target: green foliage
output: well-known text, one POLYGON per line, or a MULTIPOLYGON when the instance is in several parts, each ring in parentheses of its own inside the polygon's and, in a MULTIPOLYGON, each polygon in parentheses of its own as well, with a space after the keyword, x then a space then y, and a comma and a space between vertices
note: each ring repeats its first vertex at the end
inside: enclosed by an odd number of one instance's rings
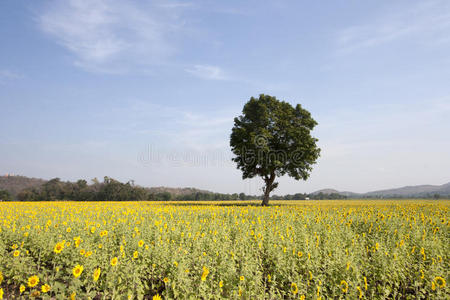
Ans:
POLYGON ((313 164, 315 164, 320 154, 320 149, 316 146, 317 139, 311 136, 311 132, 317 124, 308 111, 303 109, 299 103, 294 107, 287 102, 278 100, 274 97, 262 94, 257 99, 252 97, 244 106, 242 115, 234 119, 234 126, 231 133, 230 144, 232 151, 236 156, 232 159, 237 163, 237 168, 243 172, 243 179, 261 176, 265 182, 263 205, 267 205, 270 192, 276 188, 278 184, 274 182, 275 178, 286 174, 297 180, 306 180, 309 176, 313 164))
MULTIPOLYGON (((240 196, 237 194, 228 194, 205 192, 191 192, 180 194, 176 194, 165 191, 160 191, 156 192, 152 189, 147 189, 133 184, 133 182, 122 183, 109 177, 105 177, 103 182, 93 178, 91 186, 84 180, 79 180, 76 182, 62 182, 58 177, 50 180, 38 187, 26 189, 20 192, 17 197, 19 201, 51 201, 62 200, 85 201, 139 201, 143 200, 156 201, 180 201, 185 200, 189 201, 210 200, 238 200, 240 196)), ((245 195, 241 192, 242 200, 258 199, 258 196, 245 195)), ((193 191, 196 189, 185 189, 188 191, 193 191)))
POLYGON ((59 178, 55 178, 36 188, 26 189, 20 192, 17 197, 20 201, 48 201, 63 200, 86 201, 124 201, 147 200, 147 193, 144 188, 136 186, 131 182, 123 183, 108 177, 104 177, 103 184, 96 179, 93 180, 91 185, 88 185, 86 180, 79 180, 75 183, 69 182, 62 182, 59 178))
POLYGON ((6 190, 4 190, 0 189, 0 201, 7 201, 12 200, 12 197, 10 193, 6 190))

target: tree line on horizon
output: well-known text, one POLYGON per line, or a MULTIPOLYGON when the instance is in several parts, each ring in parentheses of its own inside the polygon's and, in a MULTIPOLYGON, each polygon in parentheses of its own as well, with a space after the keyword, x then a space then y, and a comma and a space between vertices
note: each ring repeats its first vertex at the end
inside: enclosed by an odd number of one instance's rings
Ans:
MULTIPOLYGON (((85 180, 81 179, 75 182, 61 181, 58 177, 47 181, 40 179, 24 177, 25 176, 14 176, 2 181, 0 185, 0 201, 56 201, 60 200, 75 201, 203 201, 250 200, 262 200, 265 195, 249 195, 242 193, 225 194, 199 190, 192 188, 179 189, 173 188, 147 188, 136 185, 131 181, 124 183, 109 177, 104 177, 103 183, 95 178, 89 183, 85 180)), ((283 195, 271 195, 269 200, 309 200, 344 199, 362 198, 369 199, 380 199, 381 197, 363 195, 353 196, 344 195, 339 193, 327 193, 320 192, 316 193, 299 193, 283 195)), ((420 198, 439 199, 449 199, 450 195, 431 193, 420 196, 420 198)), ((417 197, 395 195, 384 197, 386 199, 397 198, 419 198, 417 197)))
MULTIPOLYGON (((135 185, 133 181, 124 183, 109 177, 104 177, 103 183, 95 178, 89 183, 85 180, 81 179, 75 182, 66 181, 62 181, 58 178, 52 179, 38 186, 25 188, 15 195, 4 189, 0 189, 0 200, 7 201, 15 200, 22 201, 56 201, 60 200, 77 201, 199 201, 216 200, 220 201, 233 200, 247 200, 262 199, 264 195, 248 195, 244 193, 235 193, 231 194, 200 191, 194 191, 182 194, 177 194, 166 191, 155 192, 151 189, 135 185)), ((337 194, 325 194, 321 193, 315 194, 298 193, 281 196, 277 195, 271 196, 271 200, 296 200, 315 199, 319 200, 324 199, 344 199, 347 197, 337 194)))

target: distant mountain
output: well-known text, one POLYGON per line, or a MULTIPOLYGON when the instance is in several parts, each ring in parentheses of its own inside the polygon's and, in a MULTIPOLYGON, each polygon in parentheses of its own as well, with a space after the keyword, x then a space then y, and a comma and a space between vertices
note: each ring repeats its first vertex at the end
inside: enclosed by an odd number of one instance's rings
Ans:
POLYGON ((369 192, 363 195, 370 196, 400 196, 404 197, 411 196, 425 196, 431 194, 446 194, 444 195, 450 194, 450 183, 440 185, 427 185, 407 186, 399 188, 382 190, 369 192))
POLYGON ((450 197, 450 182, 442 185, 427 185, 407 186, 399 188, 380 190, 373 191, 365 193, 357 193, 345 191, 339 191, 332 189, 324 189, 311 193, 313 194, 317 194, 321 192, 324 194, 328 194, 335 193, 346 196, 350 198, 355 198, 359 197, 364 198, 374 198, 411 197, 415 198, 422 197, 429 197, 437 194, 441 196, 450 197))
POLYGON ((23 176, 17 176, 5 175, 0 177, 0 189, 6 190, 12 194, 14 196, 24 189, 29 188, 38 187, 42 185, 47 182, 47 180, 36 178, 31 178, 23 176))

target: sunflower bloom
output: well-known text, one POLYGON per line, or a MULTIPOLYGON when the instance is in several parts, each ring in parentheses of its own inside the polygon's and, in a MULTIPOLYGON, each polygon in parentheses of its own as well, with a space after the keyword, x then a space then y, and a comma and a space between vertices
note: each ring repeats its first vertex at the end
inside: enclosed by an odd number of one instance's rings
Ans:
POLYGON ((162 300, 161 296, 158 294, 157 294, 153 296, 152 299, 153 300, 162 300))
POLYGON ((40 295, 40 291, 39 290, 35 290, 31 292, 30 296, 33 297, 39 297, 40 295))
POLYGON ((41 286, 41 291, 44 293, 48 293, 46 292, 50 291, 51 287, 49 286, 51 285, 45 284, 41 286))
POLYGON ((34 287, 39 283, 39 279, 38 276, 34 275, 35 276, 31 276, 28 280, 28 286, 30 287, 34 287))
POLYGON ((118 258, 117 257, 113 257, 115 258, 112 258, 110 262, 111 266, 116 266, 118 262, 118 258))
POLYGON ((201 276, 201 280, 204 281, 206 281, 206 277, 207 277, 209 273, 209 269, 205 267, 203 267, 203 272, 201 276))
POLYGON ((20 251, 19 250, 15 250, 13 253, 14 258, 15 257, 18 257, 20 255, 20 251))
POLYGON ((445 288, 446 284, 446 282, 444 278, 440 276, 437 277, 436 276, 434 280, 439 288, 445 288))
POLYGON ((357 288, 356 288, 358 292, 358 298, 361 299, 363 294, 362 295, 362 291, 360 287, 358 285, 357 288))
POLYGON ((340 284, 341 286, 342 291, 343 293, 347 293, 348 289, 348 283, 344 280, 342 280, 340 284))
POLYGON ((98 281, 99 277, 101 273, 101 269, 100 268, 96 268, 94 271, 93 276, 93 280, 94 282, 98 281))
POLYGON ((25 291, 26 288, 25 285, 21 284, 19 288, 20 295, 21 294, 25 291))
POLYGON ((55 245, 54 250, 54 251, 57 255, 58 254, 64 249, 64 243, 59 242, 55 245))
POLYGON ((290 289, 292 293, 292 294, 296 295, 298 292, 298 287, 296 283, 291 283, 291 287, 290 289))
POLYGON ((85 268, 81 265, 76 265, 73 269, 72 274, 73 272, 74 277, 76 277, 76 278, 80 276, 84 269, 85 268))

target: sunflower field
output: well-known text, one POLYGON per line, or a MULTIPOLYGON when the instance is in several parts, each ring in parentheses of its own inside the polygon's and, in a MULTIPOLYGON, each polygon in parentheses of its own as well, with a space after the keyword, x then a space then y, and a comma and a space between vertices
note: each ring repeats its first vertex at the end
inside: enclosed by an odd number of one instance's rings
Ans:
POLYGON ((270 207, 260 207, 248 201, 185 203, 134 202, 0 202, 0 299, 294 299, 450 299, 448 290, 450 242, 449 229, 449 201, 401 200, 395 201, 349 200, 345 201, 274 201, 270 207))

